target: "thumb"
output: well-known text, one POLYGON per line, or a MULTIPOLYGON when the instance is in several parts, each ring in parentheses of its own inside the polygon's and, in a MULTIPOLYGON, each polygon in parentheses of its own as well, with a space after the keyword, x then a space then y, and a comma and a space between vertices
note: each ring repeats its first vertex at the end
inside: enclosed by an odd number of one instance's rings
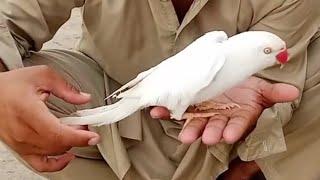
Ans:
POLYGON ((264 81, 262 82, 264 83, 260 83, 260 87, 259 87, 262 97, 264 98, 263 101, 267 103, 267 106, 270 106, 276 103, 290 102, 293 101, 299 97, 299 90, 295 87, 291 85, 282 83, 271 84, 271 83, 264 81))
POLYGON ((66 80, 53 70, 49 69, 47 73, 46 83, 45 83, 47 88, 45 93, 51 93, 59 98, 60 98, 69 103, 76 104, 82 104, 87 103, 90 99, 91 98, 90 94, 85 93, 80 91, 72 85, 66 81, 66 80))

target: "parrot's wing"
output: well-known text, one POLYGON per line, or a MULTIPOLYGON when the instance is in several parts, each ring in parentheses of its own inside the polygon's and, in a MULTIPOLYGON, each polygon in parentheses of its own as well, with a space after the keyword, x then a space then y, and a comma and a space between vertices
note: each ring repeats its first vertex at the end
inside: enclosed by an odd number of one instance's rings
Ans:
POLYGON ((121 93, 121 92, 126 90, 129 89, 134 86, 140 82, 154 71, 157 67, 156 65, 155 67, 153 67, 145 71, 140 73, 136 78, 130 81, 114 92, 107 97, 105 98, 107 99, 117 97, 117 94, 121 93))
MULTIPOLYGON (((156 69, 163 64, 165 64, 165 61, 164 61, 158 65, 138 74, 138 76, 134 79, 130 81, 114 92, 107 97, 106 98, 106 99, 113 98, 117 98, 117 97, 120 93, 129 89, 135 86, 136 85, 148 76, 156 69)), ((201 41, 202 39, 206 41, 209 39, 213 45, 215 43, 220 43, 228 39, 228 38, 227 34, 223 31, 214 31, 206 33, 204 36, 203 36, 196 40, 197 41, 201 41)), ((198 42, 194 43, 192 44, 198 44, 196 43, 198 42)), ((171 58, 172 60, 172 57, 171 58)))
POLYGON ((137 85, 126 91, 119 94, 121 100, 114 104, 93 109, 79 111, 75 114, 81 117, 68 117, 60 119, 63 124, 72 124, 83 125, 88 124, 98 126, 105 124, 110 124, 116 122, 145 107, 153 105, 157 105, 167 107, 171 112, 171 117, 175 119, 180 120, 187 107, 188 107, 197 93, 210 84, 225 62, 224 56, 220 55, 215 55, 213 59, 207 63, 203 63, 194 64, 194 62, 180 63, 184 61, 179 60, 175 61, 171 61, 171 63, 165 63, 158 67, 152 74, 140 81, 137 85), (179 64, 184 66, 180 69, 176 69, 175 66, 179 66, 179 64))
POLYGON ((139 101, 144 107, 153 106, 163 106, 171 110, 172 117, 180 120, 182 115, 193 100, 198 92, 210 85, 216 75, 223 66, 225 62, 225 56, 219 49, 219 45, 210 44, 210 45, 202 47, 196 47, 199 48, 179 55, 180 56, 175 56, 160 64, 155 70, 139 83, 135 86, 128 90, 119 94, 117 98, 122 98, 139 99, 139 101), (206 50, 202 48, 207 48, 206 50))
MULTIPOLYGON (((178 114, 175 118, 182 116, 182 114, 192 101, 196 94, 211 83, 216 75, 225 63, 225 57, 220 47, 220 43, 227 39, 227 35, 223 32, 217 31, 219 32, 211 32, 199 38, 186 48, 174 56, 171 57, 162 62, 158 65, 140 74, 136 78, 125 85, 108 97, 115 96, 118 98, 136 99, 136 105, 142 108, 150 106, 162 106, 166 107, 174 113, 172 114, 178 114), (179 107, 180 107, 177 113, 173 112, 179 107)), ((78 111, 77 114, 81 116, 86 116, 106 111, 112 107, 106 106, 93 109, 78 111)))

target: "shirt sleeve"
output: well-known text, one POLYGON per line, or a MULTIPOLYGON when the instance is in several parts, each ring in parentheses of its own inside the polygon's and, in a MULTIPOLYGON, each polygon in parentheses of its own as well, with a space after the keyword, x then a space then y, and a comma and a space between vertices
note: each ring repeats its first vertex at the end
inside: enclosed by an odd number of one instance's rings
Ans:
POLYGON ((2 14, 0 18, 1 25, 0 42, 0 57, 2 61, 8 69, 12 69, 22 67, 22 59, 30 56, 30 51, 39 51, 44 43, 50 40, 63 23, 64 23, 70 18, 71 10, 75 7, 79 7, 83 5, 85 0, 33 0, 4 0, 0 2, 2 14))
MULTIPOLYGON (((260 1, 250 0, 245 2, 251 5, 251 9, 245 12, 242 18, 239 14, 239 20, 243 19, 244 23, 248 25, 248 30, 257 31, 259 30, 272 32, 280 37, 286 42, 289 53, 290 62, 282 69, 278 67, 273 67, 258 73, 256 76, 260 77, 272 82, 281 82, 291 84, 299 88, 300 92, 303 92, 306 77, 307 53, 307 48, 312 38, 318 31, 320 24, 320 12, 318 9, 320 6, 320 1, 316 0, 293 0, 271 1, 260 1), (244 16, 250 16, 250 20, 246 19, 244 16)), ((265 157, 272 154, 281 152, 286 150, 286 146, 283 132, 283 128, 290 120, 294 111, 299 105, 302 93, 296 102, 278 104, 264 111, 258 121, 257 126, 253 132, 246 138, 244 142, 239 145, 238 153, 242 160, 252 160, 265 157)), ((243 31, 245 26, 239 26, 243 31)))

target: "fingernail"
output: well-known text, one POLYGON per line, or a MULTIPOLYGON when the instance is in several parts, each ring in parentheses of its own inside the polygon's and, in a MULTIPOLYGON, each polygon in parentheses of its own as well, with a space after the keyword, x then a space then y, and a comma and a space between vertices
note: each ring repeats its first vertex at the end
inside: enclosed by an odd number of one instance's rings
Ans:
POLYGON ((94 146, 98 144, 99 144, 100 140, 100 139, 99 135, 98 137, 91 138, 88 142, 89 147, 90 146, 94 146))
POLYGON ((82 92, 79 93, 83 96, 91 97, 91 94, 86 93, 82 92))

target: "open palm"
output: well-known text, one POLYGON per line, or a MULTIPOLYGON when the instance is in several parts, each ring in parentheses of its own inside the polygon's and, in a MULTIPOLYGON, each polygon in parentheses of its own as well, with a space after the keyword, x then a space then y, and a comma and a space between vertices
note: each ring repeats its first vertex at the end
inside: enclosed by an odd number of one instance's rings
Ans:
MULTIPOLYGON (((281 83, 272 84, 262 79, 255 77, 251 77, 240 85, 227 91, 222 95, 213 100, 217 102, 222 103, 235 103, 241 106, 238 108, 234 108, 230 110, 213 110, 209 112, 218 112, 219 114, 209 119, 201 118, 194 119, 184 127, 180 134, 179 139, 184 143, 191 143, 200 137, 202 137, 202 141, 206 144, 211 145, 224 141, 228 143, 235 143, 252 130, 255 126, 257 121, 263 110, 277 103, 292 101, 298 97, 299 93, 298 89, 293 86, 281 83)), ((155 107, 150 112, 152 117, 159 117, 164 118, 168 117, 169 113, 165 108, 159 107, 155 107)))

